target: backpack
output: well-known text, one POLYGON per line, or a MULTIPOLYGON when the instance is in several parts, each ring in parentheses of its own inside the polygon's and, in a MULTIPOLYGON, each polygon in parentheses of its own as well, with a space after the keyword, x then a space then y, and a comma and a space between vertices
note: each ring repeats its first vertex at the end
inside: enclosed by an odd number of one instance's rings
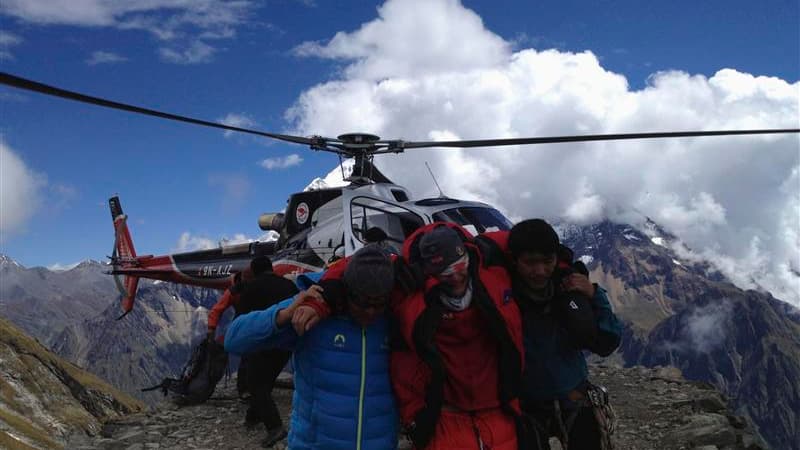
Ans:
POLYGON ((228 363, 228 357, 224 350, 223 345, 213 340, 203 339, 194 349, 189 360, 185 366, 179 379, 171 378, 165 378, 161 384, 140 390, 144 392, 160 389, 165 397, 171 392, 173 402, 180 406, 185 406, 203 403, 212 395, 218 382, 227 371, 228 363))

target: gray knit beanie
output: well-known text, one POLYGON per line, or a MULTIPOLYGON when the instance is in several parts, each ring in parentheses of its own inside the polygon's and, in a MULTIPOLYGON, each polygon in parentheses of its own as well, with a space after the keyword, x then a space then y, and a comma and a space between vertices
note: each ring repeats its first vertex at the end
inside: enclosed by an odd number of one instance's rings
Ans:
POLYGON ((390 255, 377 245, 371 244, 359 249, 348 262, 344 272, 344 281, 349 291, 358 296, 377 297, 387 295, 391 292, 394 286, 395 278, 394 269, 390 255))

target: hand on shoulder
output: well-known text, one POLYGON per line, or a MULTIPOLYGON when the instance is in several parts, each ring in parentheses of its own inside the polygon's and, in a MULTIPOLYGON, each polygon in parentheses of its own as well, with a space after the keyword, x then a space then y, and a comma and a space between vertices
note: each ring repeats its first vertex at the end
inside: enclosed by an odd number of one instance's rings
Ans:
POLYGON ((577 273, 572 273, 562 279, 562 288, 567 292, 578 292, 589 298, 593 297, 595 293, 595 288, 587 276, 577 273))
POLYGON ((288 307, 281 310, 277 313, 276 322, 278 326, 285 326, 290 322, 299 336, 301 336, 315 326, 322 318, 318 308, 314 307, 310 302, 317 302, 324 304, 322 296, 323 288, 318 285, 313 285, 306 290, 302 291, 296 295, 294 300, 288 307))

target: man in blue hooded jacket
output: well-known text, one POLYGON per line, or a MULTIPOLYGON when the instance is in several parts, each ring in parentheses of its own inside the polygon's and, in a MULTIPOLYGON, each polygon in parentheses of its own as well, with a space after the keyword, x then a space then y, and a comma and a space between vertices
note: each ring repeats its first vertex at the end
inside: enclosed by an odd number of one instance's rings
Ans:
POLYGON ((298 276, 298 285, 307 290, 264 311, 256 311, 239 317, 229 326, 225 339, 226 350, 233 353, 244 353, 266 348, 283 348, 293 350, 294 392, 288 444, 291 449, 383 450, 396 448, 399 419, 389 377, 388 325, 385 311, 395 280, 392 259, 388 253, 376 246, 367 246, 342 263, 343 279, 312 285, 322 274, 298 276), (303 320, 314 315, 306 313, 323 291, 336 291, 347 303, 342 313, 312 325, 303 320))

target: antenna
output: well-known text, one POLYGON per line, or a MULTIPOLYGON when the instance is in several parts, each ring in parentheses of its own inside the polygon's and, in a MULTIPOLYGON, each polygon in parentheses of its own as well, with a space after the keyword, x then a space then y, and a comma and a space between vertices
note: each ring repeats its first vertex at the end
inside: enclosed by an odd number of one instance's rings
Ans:
POLYGON ((439 191, 439 198, 446 198, 431 169, 427 161, 425 161, 425 164, 436 186, 439 191))

